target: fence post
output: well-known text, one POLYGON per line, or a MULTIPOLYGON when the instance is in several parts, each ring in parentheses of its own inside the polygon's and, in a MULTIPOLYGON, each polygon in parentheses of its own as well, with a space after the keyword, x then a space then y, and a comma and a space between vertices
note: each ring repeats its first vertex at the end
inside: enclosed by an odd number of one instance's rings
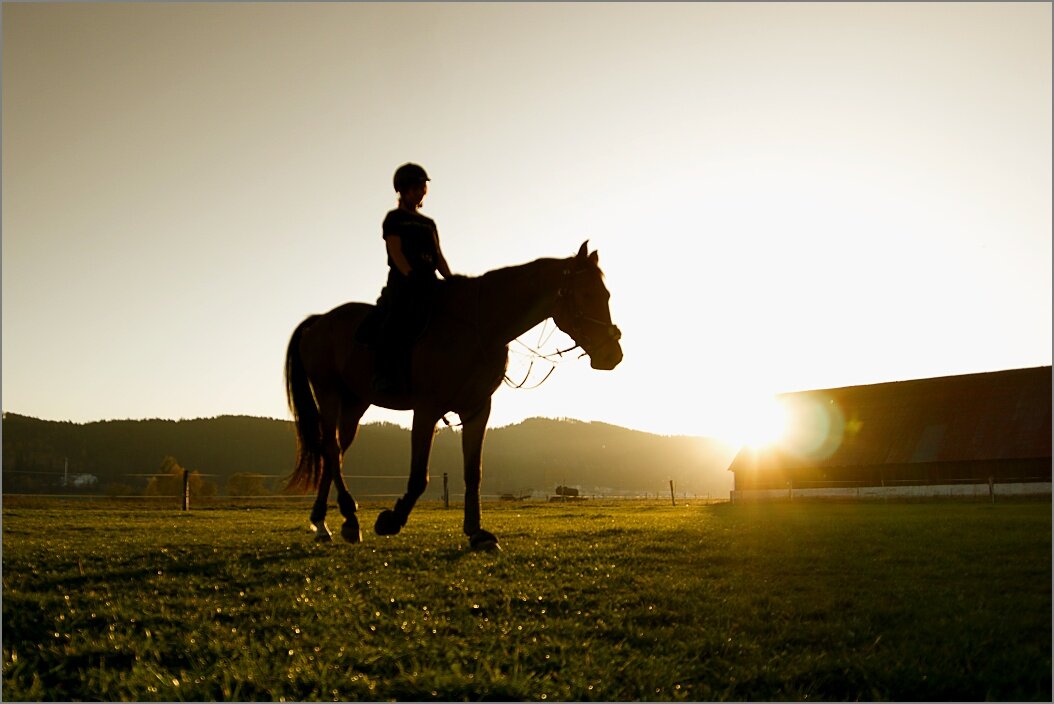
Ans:
POLYGON ((994 477, 989 475, 988 482, 990 498, 991 503, 995 504, 994 485, 994 477))
POLYGON ((443 475, 443 492, 444 508, 449 508, 449 502, 448 479, 448 473, 444 472, 443 475))
POLYGON ((674 481, 671 479, 669 482, 670 487, 671 501, 673 506, 676 506, 676 502, 674 490, 674 481))
POLYGON ((189 470, 185 468, 183 469, 182 486, 182 511, 189 511, 189 470))

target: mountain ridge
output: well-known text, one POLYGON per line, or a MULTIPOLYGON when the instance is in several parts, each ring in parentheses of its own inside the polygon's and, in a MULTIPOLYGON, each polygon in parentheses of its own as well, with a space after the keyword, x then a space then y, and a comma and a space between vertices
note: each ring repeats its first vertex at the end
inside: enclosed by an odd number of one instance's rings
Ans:
MULTIPOLYGON (((295 458, 296 441, 292 421, 244 415, 222 415, 209 418, 180 419, 104 420, 81 423, 45 420, 10 412, 3 412, 3 476, 5 492, 48 491, 61 473, 95 476, 97 492, 112 484, 137 487, 143 475, 156 471, 165 457, 172 456, 184 467, 210 477, 221 491, 233 475, 251 473, 272 477, 275 489, 289 473, 295 458)), ((545 494, 558 485, 574 486, 589 494, 660 493, 672 478, 679 493, 720 495, 731 488, 731 475, 726 471, 736 451, 711 438, 679 435, 658 435, 602 422, 534 417, 513 424, 490 428, 484 447, 484 494, 545 494)), ((410 456, 409 430, 391 422, 364 423, 343 464, 353 493, 364 495, 402 493, 410 456)), ((442 473, 450 475, 451 493, 460 494, 462 467, 459 431, 441 425, 436 434, 430 465, 432 480, 428 495, 442 492, 442 473)))

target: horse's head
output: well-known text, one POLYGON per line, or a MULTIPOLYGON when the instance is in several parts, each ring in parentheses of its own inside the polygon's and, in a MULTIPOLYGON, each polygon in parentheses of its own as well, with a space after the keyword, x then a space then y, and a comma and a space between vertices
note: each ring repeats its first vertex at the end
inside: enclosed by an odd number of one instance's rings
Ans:
POLYGON ((575 257, 565 260, 555 311, 552 317, 558 327, 574 339, 590 357, 592 369, 612 370, 622 361, 623 353, 620 344, 621 332, 611 321, 608 303, 610 295, 604 283, 603 275, 598 265, 598 255, 596 251, 589 253, 585 242, 575 257))

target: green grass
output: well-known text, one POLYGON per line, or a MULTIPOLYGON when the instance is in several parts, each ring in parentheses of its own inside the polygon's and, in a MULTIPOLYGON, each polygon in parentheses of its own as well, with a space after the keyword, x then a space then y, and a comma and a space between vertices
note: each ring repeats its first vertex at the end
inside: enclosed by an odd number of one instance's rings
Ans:
MULTIPOLYGON (((3 695, 5 700, 387 700, 802 700, 1051 700, 1051 503, 998 504, 805 504, 682 506, 585 502, 573 505, 485 505, 484 524, 502 538, 503 553, 470 553, 460 532, 460 510, 421 506, 400 536, 382 539, 369 532, 359 546, 314 544, 306 528, 306 507, 178 512, 80 507, 5 507, 3 514, 3 695)), ((362 510, 364 528, 372 526, 377 507, 362 510)))

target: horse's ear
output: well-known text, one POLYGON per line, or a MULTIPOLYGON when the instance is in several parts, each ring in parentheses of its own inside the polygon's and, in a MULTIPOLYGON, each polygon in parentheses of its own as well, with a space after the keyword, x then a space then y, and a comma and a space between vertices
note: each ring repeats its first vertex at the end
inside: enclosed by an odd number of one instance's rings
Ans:
POLYGON ((588 255, 588 240, 586 240, 581 246, 576 256, 581 259, 585 259, 588 255))
POLYGON ((590 260, 594 266, 598 266, 599 258, 598 253, 595 249, 589 256, 590 260))

